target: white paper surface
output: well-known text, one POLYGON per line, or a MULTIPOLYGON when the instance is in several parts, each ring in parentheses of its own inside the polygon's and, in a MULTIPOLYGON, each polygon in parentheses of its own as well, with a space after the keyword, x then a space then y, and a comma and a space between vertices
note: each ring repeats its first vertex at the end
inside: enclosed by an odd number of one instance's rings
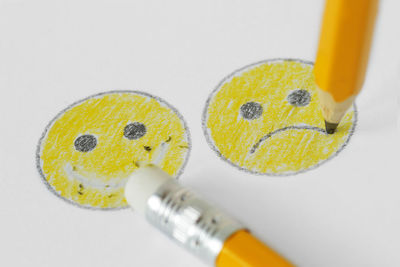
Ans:
POLYGON ((365 87, 357 100, 358 122, 354 135, 346 148, 335 158, 316 169, 295 176, 281 177, 256 176, 243 172, 220 160, 207 144, 201 126, 201 116, 206 99, 215 86, 228 74, 245 65, 269 58, 297 58, 314 61, 315 58, 323 1, 48 1, 1 0, 0 5, 0 120, 1 124, 0 139, 0 266, 204 266, 201 262, 172 243, 130 210, 112 211, 94 211, 82 209, 64 202, 50 193, 40 178, 35 165, 35 151, 38 140, 48 122, 66 106, 89 95, 108 90, 122 89, 141 90, 161 97, 177 108, 187 121, 192 137, 191 157, 180 180, 243 221, 259 237, 298 266, 318 267, 355 266, 399 266, 400 206, 399 143, 400 33, 398 16, 399 2, 394 0, 382 1, 365 87))

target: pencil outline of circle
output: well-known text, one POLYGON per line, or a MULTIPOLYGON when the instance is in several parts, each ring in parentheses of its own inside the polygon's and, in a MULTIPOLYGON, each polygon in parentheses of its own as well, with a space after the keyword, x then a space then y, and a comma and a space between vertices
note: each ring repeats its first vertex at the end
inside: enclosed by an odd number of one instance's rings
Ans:
POLYGON ((130 140, 135 140, 139 139, 144 136, 147 132, 147 128, 146 127, 143 123, 137 122, 132 122, 134 123, 130 123, 125 126, 123 132, 124 137, 130 140))
POLYGON ((274 58, 259 61, 249 64, 237 69, 226 76, 222 79, 212 91, 209 95, 205 103, 202 114, 202 122, 203 133, 205 137, 206 141, 211 149, 216 153, 219 159, 227 163, 237 169, 254 175, 261 176, 278 177, 282 177, 295 176, 315 169, 334 158, 347 146, 349 142, 355 131, 357 125, 358 119, 358 113, 356 104, 354 101, 352 106, 353 110, 353 115, 352 126, 349 131, 346 139, 344 143, 340 146, 338 150, 334 152, 331 156, 326 159, 315 164, 305 169, 300 170, 295 172, 285 173, 264 173, 256 171, 251 170, 247 168, 237 165, 227 158, 219 151, 214 142, 208 131, 207 123, 208 115, 208 108, 214 96, 218 92, 222 85, 229 81, 234 77, 240 75, 251 68, 256 67, 262 65, 266 63, 285 62, 296 62, 309 65, 314 66, 314 62, 300 59, 288 58, 274 58))
POLYGON ((85 135, 81 135, 75 139, 74 144, 75 150, 79 151, 80 152, 89 152, 93 150, 97 145, 97 139, 94 135, 90 134, 83 134, 85 135))
POLYGON ((251 101, 250 101, 248 102, 247 102, 240 107, 240 113, 243 118, 247 120, 252 120, 257 119, 262 116, 263 111, 263 107, 259 103, 251 101))
POLYGON ((182 123, 187 143, 187 149, 184 160, 177 173, 174 179, 179 179, 185 168, 187 164, 190 157, 192 145, 191 139, 191 135, 186 121, 179 111, 173 106, 163 99, 159 97, 143 91, 135 90, 112 90, 108 91, 105 91, 88 96, 82 99, 76 101, 66 107, 56 114, 50 121, 46 126, 40 137, 36 146, 36 150, 35 157, 36 167, 39 173, 40 178, 46 187, 53 195, 67 203, 80 208, 88 210, 99 211, 114 211, 128 209, 129 205, 121 207, 107 207, 105 208, 89 206, 84 206, 77 203, 71 200, 60 195, 50 184, 47 180, 42 170, 40 154, 41 154, 41 147, 42 143, 46 138, 49 131, 53 125, 65 112, 86 101, 97 97, 101 97, 105 95, 114 94, 123 94, 128 93, 142 96, 154 99, 159 103, 169 108, 179 118, 182 123))
POLYGON ((290 105, 297 107, 304 107, 308 105, 311 101, 311 93, 304 89, 297 89, 290 92, 287 97, 287 100, 290 105))

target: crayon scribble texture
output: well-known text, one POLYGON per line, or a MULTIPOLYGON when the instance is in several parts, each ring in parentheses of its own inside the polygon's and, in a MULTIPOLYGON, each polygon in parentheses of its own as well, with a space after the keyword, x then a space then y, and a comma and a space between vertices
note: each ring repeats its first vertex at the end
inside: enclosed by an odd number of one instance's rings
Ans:
POLYGON ((317 94, 311 64, 293 61, 280 60, 267 62, 247 68, 227 79, 212 95, 206 108, 204 122, 206 134, 213 147, 224 159, 242 169, 255 173, 275 175, 293 174, 315 166, 331 157, 345 145, 352 132, 355 114, 353 110, 348 112, 338 128, 336 133, 332 135, 326 135, 324 128, 324 121, 320 112, 317 94), (253 105, 254 109, 248 109, 249 105, 253 105))
POLYGON ((49 128, 40 146, 40 166, 44 177, 57 194, 64 198, 82 206, 100 208, 119 208, 127 205, 123 192, 126 179, 137 167, 135 161, 151 162, 157 160, 160 167, 169 174, 175 176, 184 162, 189 148, 187 133, 183 123, 176 113, 164 104, 151 97, 133 93, 110 93, 91 98, 70 108, 58 117, 49 128), (139 123, 145 127, 146 131, 143 136, 143 131, 135 136, 131 130, 131 140, 124 135, 124 130, 127 125, 132 123, 139 123), (83 135, 93 137, 90 141, 77 146, 75 141, 83 135), (85 147, 91 151, 79 151, 79 147, 85 147), (97 143, 94 148, 94 137, 97 143))

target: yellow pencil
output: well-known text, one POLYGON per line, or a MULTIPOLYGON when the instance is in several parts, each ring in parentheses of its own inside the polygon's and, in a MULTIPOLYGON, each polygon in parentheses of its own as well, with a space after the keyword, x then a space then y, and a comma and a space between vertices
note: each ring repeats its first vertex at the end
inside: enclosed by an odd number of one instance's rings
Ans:
POLYGON ((354 100, 363 85, 369 54, 375 19, 378 7, 378 0, 327 0, 326 2, 320 37, 319 46, 314 71, 316 82, 319 88, 319 94, 320 104, 325 121, 326 131, 331 134, 335 131, 340 121, 354 100))
POLYGON ((179 183, 157 166, 151 164, 139 163, 141 167, 130 176, 125 188, 125 196, 127 201, 135 211, 145 216, 150 223, 172 239, 210 265, 218 267, 295 267, 291 263, 267 246, 253 235, 239 222, 207 202, 190 190, 179 183))

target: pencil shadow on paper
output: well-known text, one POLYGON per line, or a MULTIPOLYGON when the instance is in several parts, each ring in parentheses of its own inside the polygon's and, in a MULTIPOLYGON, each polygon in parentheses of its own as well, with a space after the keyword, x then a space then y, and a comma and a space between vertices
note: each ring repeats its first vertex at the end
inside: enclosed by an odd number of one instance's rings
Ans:
MULTIPOLYGON (((359 124, 358 128, 358 132, 365 134, 374 134, 380 132, 385 132, 392 131, 396 128, 396 124, 399 120, 400 112, 400 97, 399 93, 400 83, 400 78, 398 77, 389 76, 382 84, 374 85, 379 87, 379 93, 371 94, 371 96, 367 95, 363 97, 364 102, 358 104, 359 108, 363 110, 363 119, 362 124, 359 124)), ((366 91, 371 88, 366 88, 366 91)))

